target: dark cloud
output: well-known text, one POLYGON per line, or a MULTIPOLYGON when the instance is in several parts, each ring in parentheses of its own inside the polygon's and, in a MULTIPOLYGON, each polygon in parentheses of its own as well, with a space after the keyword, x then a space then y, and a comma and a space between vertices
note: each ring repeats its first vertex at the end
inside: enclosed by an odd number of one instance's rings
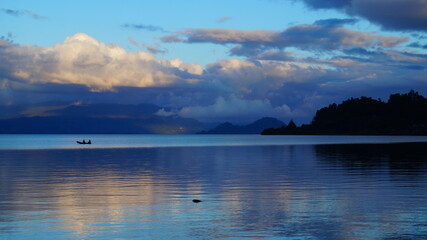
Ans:
POLYGON ((167 35, 160 38, 161 41, 163 42, 170 43, 183 42, 187 41, 184 39, 179 37, 175 34, 170 34, 172 35, 167 35))
POLYGON ((377 54, 379 52, 375 51, 370 51, 366 49, 362 48, 350 48, 352 49, 347 49, 343 50, 344 53, 350 55, 359 55, 372 56, 377 54))
MULTIPOLYGON (((14 37, 12 33, 10 31, 7 35, 1 36, 0 35, 0 40, 4 42, 3 43, 3 44, 8 43, 13 43, 13 39, 14 37)), ((0 43, 0 47, 2 44, 2 43, 0 43)))
POLYGON ((411 33, 411 36, 419 40, 427 39, 427 36, 418 32, 414 33, 411 33))
POLYGON ((393 47, 401 43, 408 41, 408 38, 402 37, 398 37, 380 36, 352 30, 337 26, 338 23, 342 24, 345 22, 355 22, 352 20, 335 19, 333 20, 324 20, 324 24, 296 25, 288 28, 282 32, 263 30, 248 30, 226 29, 188 29, 184 31, 165 36, 160 39, 164 42, 206 43, 224 44, 233 44, 240 45, 240 47, 232 49, 231 53, 238 55, 243 55, 247 54, 251 51, 256 53, 260 49, 276 48, 281 49, 288 47, 294 47, 306 50, 316 50, 323 51, 338 50, 359 47, 393 47))
POLYGON ((262 48, 258 48, 254 46, 253 47, 249 46, 240 45, 230 49, 230 54, 234 56, 241 56, 246 57, 249 59, 267 60, 284 61, 291 61, 295 60, 295 58, 291 52, 287 52, 278 50, 270 50, 262 48))
POLYGON ((287 52, 276 50, 272 50, 270 51, 266 51, 255 56, 254 58, 260 60, 264 60, 283 61, 295 61, 297 60, 291 52, 287 52))
POLYGON ((336 9, 341 10, 351 15, 361 16, 374 23, 380 24, 383 28, 391 30, 414 30, 427 31, 427 1, 423 0, 374 0, 298 0, 303 2, 312 9, 336 9))
POLYGON ((316 9, 320 9, 337 8, 344 8, 352 5, 352 0, 301 0, 303 1, 309 6, 316 9))
POLYGON ((419 48, 423 49, 427 49, 427 44, 422 44, 418 42, 414 42, 414 43, 409 44, 408 47, 419 48))
POLYGON ((371 47, 375 46, 390 47, 406 41, 407 39, 396 37, 377 36, 361 32, 354 31, 339 27, 332 27, 320 25, 299 25, 290 27, 281 33, 281 38, 288 44, 286 45, 308 50, 336 50, 357 47, 371 47))
POLYGON ((400 52, 401 55, 409 57, 413 60, 416 59, 419 61, 421 61, 425 63, 426 65, 427 63, 427 54, 418 53, 406 52, 400 52))
POLYGON ((276 38, 279 36, 279 32, 270 31, 266 30, 249 30, 227 29, 186 29, 185 31, 176 33, 162 37, 161 40, 165 42, 175 42, 198 43, 214 43, 218 44, 241 43, 259 45, 264 45, 271 44, 278 45, 280 40, 276 38))
POLYGON ((357 0, 359 1, 354 1, 352 9, 349 11, 353 11, 357 14, 366 18, 372 22, 382 25, 385 29, 404 30, 420 30, 427 31, 427 1, 423 0, 396 0, 392 1, 386 0, 373 1, 363 0, 357 0))
POLYGON ((412 70, 426 70, 427 68, 426 66, 416 65, 406 65, 401 67, 412 70))
MULTIPOLYGON (((344 56, 336 56, 331 59, 329 63, 325 62, 322 63, 333 65, 337 65, 343 67, 356 69, 362 66, 367 69, 364 70, 374 71, 373 69, 377 68, 379 73, 383 71, 389 73, 393 72, 394 74, 401 73, 405 73, 409 75, 414 74, 414 76, 418 74, 414 72, 412 73, 398 70, 401 68, 403 69, 418 70, 423 70, 427 68, 427 54, 418 54, 406 52, 377 50, 378 51, 369 51, 365 49, 352 49, 342 52, 348 55, 344 56), (345 66, 346 63, 349 66, 345 66)), ((316 60, 313 60, 314 63, 316 60)))
POLYGON ((13 16, 18 16, 22 15, 21 11, 9 9, 0 9, 2 12, 13 16))
POLYGON ((328 19, 318 20, 314 22, 314 25, 319 25, 331 27, 340 27, 347 24, 352 25, 352 24, 356 24, 359 21, 356 19, 343 19, 331 18, 333 19, 328 19))
POLYGON ((248 44, 240 44, 242 45, 238 45, 230 49, 229 53, 233 56, 241 56, 249 58, 253 58, 253 57, 258 55, 267 50, 265 49, 267 48, 260 46, 248 44))
POLYGON ((148 44, 143 42, 142 45, 144 48, 146 50, 152 54, 165 54, 169 51, 168 50, 161 47, 160 44, 157 43, 153 45, 148 45, 148 44))
POLYGON ((223 23, 231 20, 233 18, 229 17, 221 17, 223 18, 219 18, 217 21, 217 23, 223 23))
POLYGON ((46 19, 46 17, 39 15, 28 10, 20 10, 4 9, 0 9, 0 11, 6 14, 17 17, 26 16, 30 17, 37 20, 41 20, 46 19))
POLYGON ((139 43, 138 41, 131 37, 128 37, 128 42, 132 44, 134 46, 147 51, 151 53, 152 54, 165 54, 169 51, 168 50, 161 47, 160 44, 156 43, 154 45, 150 45, 144 42, 139 43))
POLYGON ((122 28, 138 30, 144 30, 154 32, 167 32, 166 30, 159 26, 150 25, 138 24, 131 24, 127 23, 122 25, 122 28))

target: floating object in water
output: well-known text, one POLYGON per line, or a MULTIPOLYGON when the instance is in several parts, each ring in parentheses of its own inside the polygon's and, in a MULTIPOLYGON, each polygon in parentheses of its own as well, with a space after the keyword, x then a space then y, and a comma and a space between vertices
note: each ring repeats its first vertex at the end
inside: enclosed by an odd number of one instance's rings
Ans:
POLYGON ((203 201, 200 201, 202 200, 196 199, 191 200, 195 203, 199 203, 203 201))

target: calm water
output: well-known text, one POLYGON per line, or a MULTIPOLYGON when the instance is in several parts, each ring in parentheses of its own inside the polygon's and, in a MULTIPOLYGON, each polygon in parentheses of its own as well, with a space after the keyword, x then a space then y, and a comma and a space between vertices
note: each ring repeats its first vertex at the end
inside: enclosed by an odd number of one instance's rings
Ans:
POLYGON ((427 142, 424 138, 400 137, 336 137, 236 136, 204 136, 78 135, 1 135, 0 140, 0 198, 0 239, 311 239, 418 239, 427 239, 427 142), (73 143, 84 138, 90 138, 94 144, 88 148, 73 143), (204 201, 198 204, 191 202, 195 197, 204 201))
POLYGON ((252 146, 295 145, 343 144, 378 143, 426 142, 427 142, 427 136, 326 136, 273 136, 251 135, 142 135, 137 134, 133 135, 123 134, 110 135, 106 134, 83 135, 24 135, 10 135, 4 134, 0 136, 0 149, 76 149, 99 148, 119 148, 164 147, 195 147, 218 146, 252 146), (93 145, 79 145, 75 141, 90 140, 92 141, 93 145))

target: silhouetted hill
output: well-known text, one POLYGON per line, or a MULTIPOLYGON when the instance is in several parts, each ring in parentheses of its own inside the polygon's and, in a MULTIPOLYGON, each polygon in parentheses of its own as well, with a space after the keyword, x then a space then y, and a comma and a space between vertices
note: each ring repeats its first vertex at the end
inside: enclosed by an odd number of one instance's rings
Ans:
POLYGON ((223 123, 208 131, 200 132, 200 134, 258 134, 262 132, 263 130, 267 128, 278 127, 285 125, 286 124, 277 119, 268 117, 266 117, 244 126, 234 125, 228 122, 223 123))
POLYGON ((315 116, 310 124, 290 129, 286 127, 266 129, 261 133, 266 135, 293 134, 302 134, 315 135, 315 134, 334 135, 427 135, 427 99, 412 90, 405 94, 392 94, 387 102, 366 97, 348 99, 340 104, 332 104, 317 111, 315 116))
POLYGON ((35 117, 21 117, 5 119, 0 119, 0 133, 54 134, 59 133, 69 134, 76 133, 132 133, 149 134, 153 133, 164 134, 195 133, 204 130, 203 124, 193 119, 182 118, 177 116, 160 116, 156 114, 160 107, 151 104, 131 105, 109 104, 97 104, 95 105, 74 105, 65 107, 61 109, 49 110, 35 117))

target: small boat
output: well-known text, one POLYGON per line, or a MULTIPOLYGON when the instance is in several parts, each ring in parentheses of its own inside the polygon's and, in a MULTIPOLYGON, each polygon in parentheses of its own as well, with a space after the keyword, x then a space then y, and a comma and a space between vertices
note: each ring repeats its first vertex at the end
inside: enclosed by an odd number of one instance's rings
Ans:
POLYGON ((91 140, 90 140, 87 142, 86 143, 83 139, 82 143, 81 141, 75 141, 79 144, 91 144, 91 140))

